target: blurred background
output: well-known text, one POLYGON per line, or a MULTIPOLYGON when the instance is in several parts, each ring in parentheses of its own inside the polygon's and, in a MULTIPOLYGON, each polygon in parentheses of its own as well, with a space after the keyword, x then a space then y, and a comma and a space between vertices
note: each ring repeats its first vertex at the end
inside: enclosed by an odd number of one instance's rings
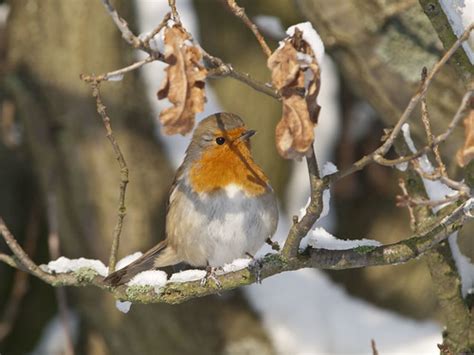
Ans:
MULTIPOLYGON (((302 270, 274 276, 263 283, 177 305, 134 305, 128 314, 119 313, 110 294, 93 288, 58 290, 0 263, 0 354, 206 354, 371 354, 370 340, 374 339, 381 354, 436 354, 441 338, 440 314, 426 263, 420 259, 402 265, 341 271, 302 270)), ((120 68, 142 57, 126 44, 99 0, 70 1, 50 0, 0 1, 0 215, 37 264, 62 256, 107 259, 116 217, 119 181, 119 170, 91 96, 91 89, 78 78, 80 73, 102 73, 120 68)), ((320 166, 329 161, 341 169, 379 146, 384 127, 393 125, 416 89, 423 66, 431 67, 443 53, 443 47, 418 1, 362 0, 239 0, 275 50, 287 26, 310 20, 325 42, 326 56, 322 66, 322 87, 318 101, 322 108, 316 131, 315 147, 320 166)), ((162 106, 155 95, 163 77, 164 63, 153 63, 117 82, 104 83, 101 90, 112 120, 112 125, 130 170, 130 182, 126 200, 127 210, 119 257, 147 249, 163 237, 164 208, 170 184, 190 137, 162 136, 157 118, 162 106)), ((208 103, 198 119, 219 111, 237 112, 258 134, 253 140, 254 157, 267 173, 280 199, 280 224, 276 238, 283 242, 292 216, 305 206, 308 196, 306 163, 285 161, 276 154, 273 129, 280 118, 280 103, 230 78, 208 80, 208 103)), ((408 211, 395 207, 400 171, 373 165, 331 187, 331 213, 318 222, 340 239, 371 238, 389 244, 410 235, 408 211)), ((251 32, 228 10, 223 0, 176 0, 183 23, 207 51, 264 82, 270 79, 264 56, 251 32)), ((457 108, 465 89, 456 68, 447 64, 435 80, 427 96, 435 134, 441 132, 457 108)), ((112 1, 136 34, 151 31, 169 10, 165 0, 112 1)), ((463 132, 460 127, 441 149, 451 174, 457 175, 453 157, 462 143, 463 132)), ((465 238, 468 228, 457 239, 464 254, 473 257, 474 247, 465 238)), ((411 120, 412 133, 422 139, 422 123, 416 113, 411 120)), ((0 251, 8 252, 6 245, 0 241, 0 251)))

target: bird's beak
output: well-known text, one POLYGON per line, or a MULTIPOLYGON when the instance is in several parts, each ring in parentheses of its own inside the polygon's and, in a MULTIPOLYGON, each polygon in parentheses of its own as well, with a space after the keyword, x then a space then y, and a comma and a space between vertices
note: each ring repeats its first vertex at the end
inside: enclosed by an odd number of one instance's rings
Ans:
POLYGON ((248 130, 244 132, 239 138, 239 140, 247 140, 255 134, 257 132, 254 130, 248 130))

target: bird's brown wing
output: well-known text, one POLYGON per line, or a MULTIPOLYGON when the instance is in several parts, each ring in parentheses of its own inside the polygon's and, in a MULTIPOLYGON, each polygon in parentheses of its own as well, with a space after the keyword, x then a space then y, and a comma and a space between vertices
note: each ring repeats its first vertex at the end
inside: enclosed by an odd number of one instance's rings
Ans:
POLYGON ((149 270, 155 268, 155 260, 162 252, 167 246, 167 241, 163 240, 143 255, 138 259, 122 269, 118 270, 107 276, 104 280, 105 283, 111 286, 118 286, 126 283, 131 280, 134 276, 143 271, 149 270))

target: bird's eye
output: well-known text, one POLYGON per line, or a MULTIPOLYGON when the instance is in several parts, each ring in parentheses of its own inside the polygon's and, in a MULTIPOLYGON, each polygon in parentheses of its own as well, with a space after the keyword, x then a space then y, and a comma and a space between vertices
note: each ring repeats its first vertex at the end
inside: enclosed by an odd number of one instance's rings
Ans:
POLYGON ((223 137, 218 137, 216 138, 216 142, 219 146, 220 145, 224 144, 225 140, 225 138, 223 137))

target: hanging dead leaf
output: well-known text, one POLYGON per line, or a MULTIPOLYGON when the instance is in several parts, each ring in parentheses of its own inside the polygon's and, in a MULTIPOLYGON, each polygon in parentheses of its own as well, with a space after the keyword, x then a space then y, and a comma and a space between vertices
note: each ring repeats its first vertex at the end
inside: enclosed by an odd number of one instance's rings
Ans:
POLYGON ((194 125, 195 117, 196 113, 203 111, 206 100, 205 91, 205 79, 207 75, 207 71, 200 63, 202 56, 200 49, 198 47, 188 44, 190 37, 181 27, 175 26, 166 28, 164 34, 164 39, 165 47, 164 52, 165 60, 168 64, 166 71, 166 76, 157 94, 159 100, 166 98, 171 102, 172 106, 161 111, 160 116, 160 120, 163 126, 164 133, 169 135, 179 133, 183 135, 191 131, 194 125))
POLYGON ((267 65, 272 72, 272 82, 275 87, 279 90, 281 90, 292 83, 295 79, 300 70, 300 67, 297 60, 297 51, 289 41, 285 42, 283 46, 279 48, 269 57, 267 65))
POLYGON ((267 64, 272 73, 272 84, 281 92, 283 105, 282 116, 276 128, 276 147, 281 156, 288 159, 298 159, 306 155, 314 139, 314 126, 317 122, 320 108, 316 100, 319 93, 320 83, 320 69, 310 45, 303 40, 301 32, 296 28, 295 34, 284 42, 269 58, 267 64))
POLYGON ((457 160, 459 166, 463 167, 467 165, 474 157, 474 109, 471 109, 468 116, 464 119, 465 135, 465 139, 464 146, 458 151, 456 156, 457 160))

